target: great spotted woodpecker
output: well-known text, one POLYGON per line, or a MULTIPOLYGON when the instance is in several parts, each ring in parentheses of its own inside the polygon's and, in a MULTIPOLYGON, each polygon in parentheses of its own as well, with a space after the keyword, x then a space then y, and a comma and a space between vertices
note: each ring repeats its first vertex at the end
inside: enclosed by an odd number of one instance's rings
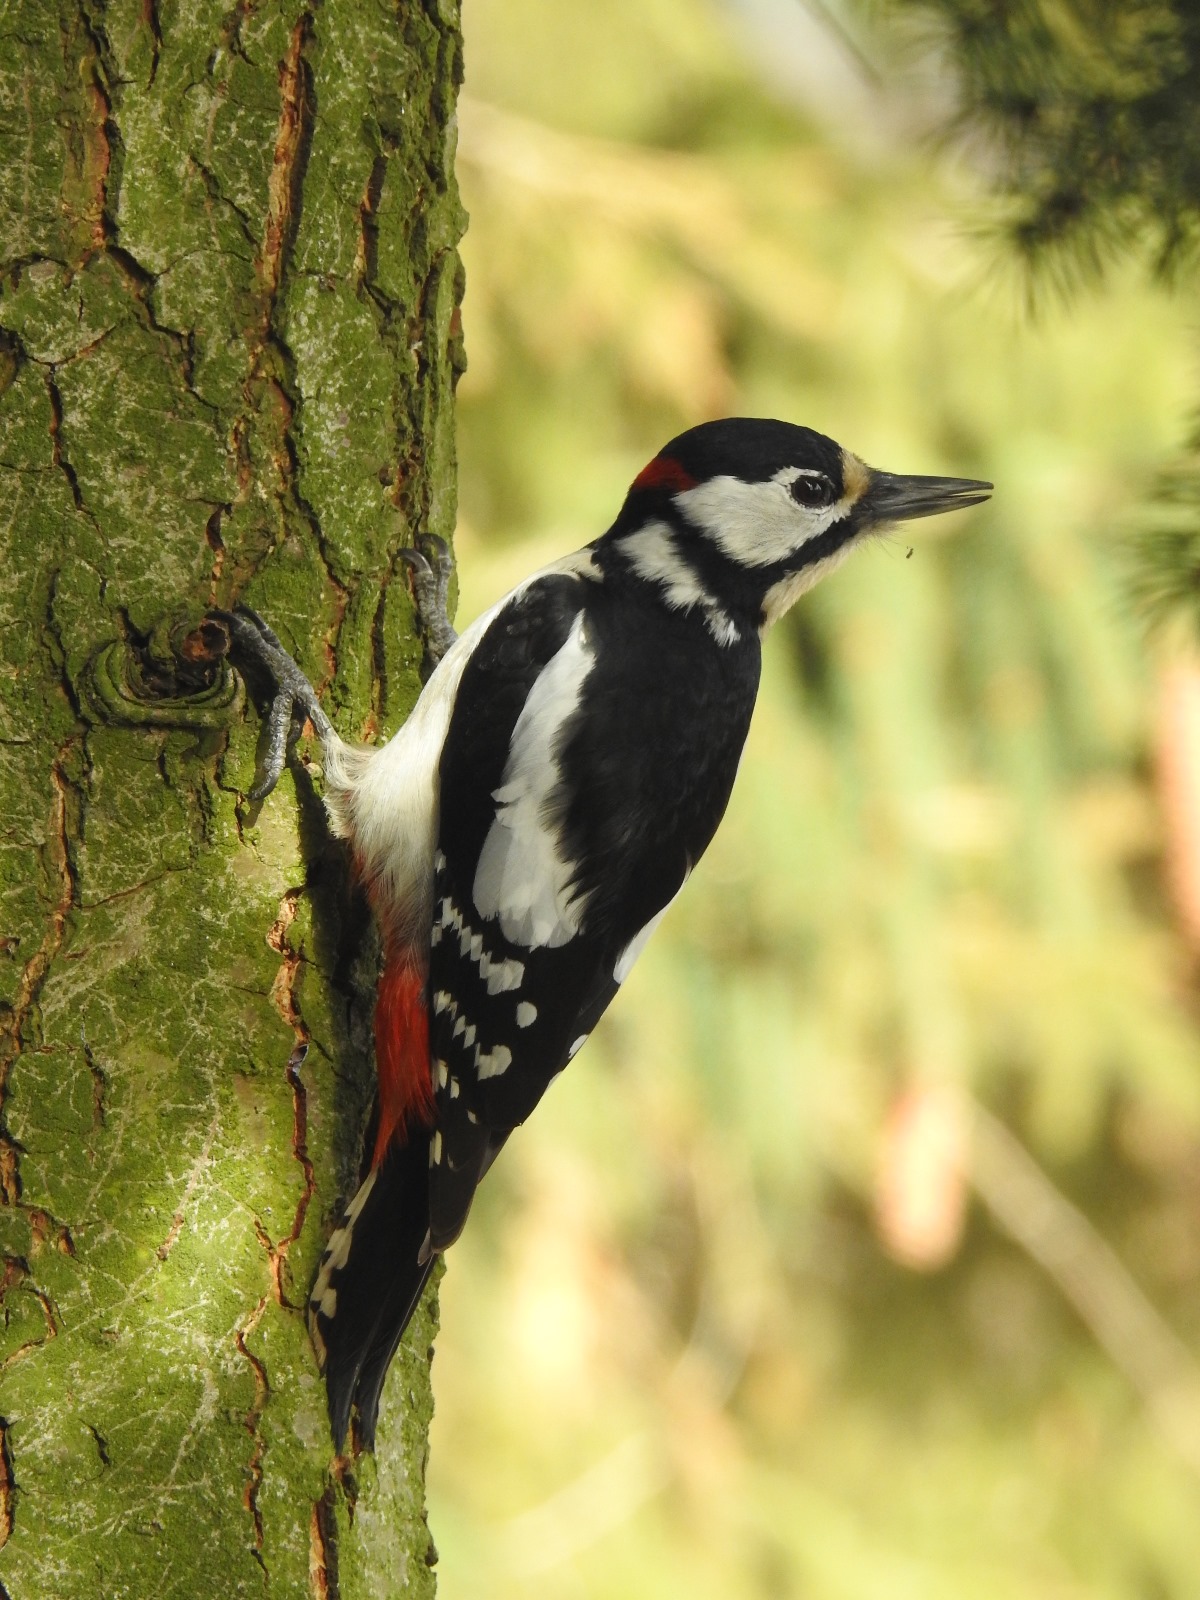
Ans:
POLYGON ((711 839, 728 801, 756 697, 763 632, 868 534, 886 524, 979 504, 992 490, 984 481, 879 473, 823 435, 778 420, 730 419, 700 425, 675 438, 634 480, 615 523, 600 539, 524 581, 456 639, 444 612, 448 563, 436 546, 410 558, 429 649, 440 659, 407 723, 380 749, 351 748, 337 735, 309 685, 265 624, 252 613, 223 614, 238 647, 268 671, 276 686, 267 770, 255 793, 266 793, 281 771, 294 705, 311 720, 324 748, 324 795, 333 831, 349 840, 380 925, 384 957, 374 1018, 379 1102, 368 1168, 327 1247, 309 1302, 311 1330, 325 1369, 333 1440, 341 1449, 354 1409, 359 1445, 372 1446, 382 1380, 435 1260, 461 1233, 477 1186, 506 1140, 582 1046, 711 839))

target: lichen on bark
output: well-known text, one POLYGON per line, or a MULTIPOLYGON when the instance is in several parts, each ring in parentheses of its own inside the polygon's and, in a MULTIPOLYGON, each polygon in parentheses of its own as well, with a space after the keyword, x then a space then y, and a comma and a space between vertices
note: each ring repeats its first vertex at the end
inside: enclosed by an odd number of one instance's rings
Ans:
POLYGON ((343 856, 324 831, 317 773, 296 760, 265 805, 247 806, 259 721, 201 623, 208 606, 246 599, 266 614, 312 677, 345 736, 384 737, 415 698, 419 655, 398 550, 424 528, 450 536, 454 517, 453 385, 461 365, 453 109, 462 53, 451 0, 9 0, 0 27, 0 801, 0 1296, 0 1585, 9 1597, 432 1594, 423 1503, 432 1306, 415 1322, 386 1389, 378 1459, 336 1469, 301 1306, 333 1214, 352 1181, 369 1091, 373 933, 343 856))

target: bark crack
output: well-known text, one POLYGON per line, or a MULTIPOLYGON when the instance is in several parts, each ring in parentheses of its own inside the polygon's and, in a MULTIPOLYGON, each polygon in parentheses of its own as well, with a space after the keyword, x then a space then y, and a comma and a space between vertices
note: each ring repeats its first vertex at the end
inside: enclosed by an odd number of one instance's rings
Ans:
POLYGON ((308 143, 311 137, 311 74, 303 53, 312 29, 313 13, 305 10, 297 20, 290 37, 288 51, 280 67, 280 113, 271 172, 269 176, 267 215, 259 271, 268 299, 265 334, 269 328, 284 274, 285 256, 293 238, 299 212, 301 186, 308 143))
POLYGON ((13 1531, 15 1520, 15 1506, 17 1491, 9 1438, 9 1424, 7 1418, 0 1417, 0 1549, 6 1544, 13 1531))
POLYGON ((309 1579, 313 1600, 339 1600, 340 1592, 338 1577, 335 1504, 335 1491, 332 1484, 324 1495, 313 1503, 310 1527, 309 1579))
POLYGON ((334 599, 335 617, 324 644, 329 678, 337 671, 332 647, 348 605, 348 588, 338 576, 318 515, 300 491, 298 454, 292 428, 299 402, 294 357, 280 331, 277 315, 300 215, 304 179, 316 115, 314 78, 305 51, 311 38, 316 6, 303 10, 291 32, 287 52, 280 66, 280 109, 271 171, 268 180, 267 208, 256 268, 263 295, 262 315, 251 342, 249 368, 243 389, 244 411, 233 423, 232 438, 237 464, 239 502, 248 497, 253 479, 250 445, 251 423, 265 404, 273 405, 277 418, 277 443, 271 454, 276 476, 275 497, 284 528, 295 518, 306 526, 334 599))
POLYGON ((33 1351, 41 1348, 58 1336, 59 1326, 53 1305, 48 1294, 33 1282, 26 1262, 17 1256, 5 1255, 3 1273, 0 1279, 0 1302, 5 1301, 12 1290, 27 1292, 38 1304, 45 1320, 46 1330, 41 1338, 27 1340, 8 1355, 0 1364, 0 1373, 5 1372, 33 1351))
POLYGON ((84 265, 90 256, 105 249, 112 231, 108 211, 109 201, 108 188, 116 130, 111 118, 111 99, 105 86, 107 45, 100 28, 94 23, 81 3, 77 10, 79 25, 88 43, 90 59, 85 63, 90 69, 84 93, 93 117, 83 128, 84 140, 82 169, 79 175, 84 199, 78 220, 84 226, 80 265, 84 265))
POLYGON ((152 88, 157 74, 163 42, 157 0, 142 0, 141 22, 149 34, 151 43, 151 67, 146 88, 152 88))
POLYGON ((109 1451, 108 1441, 95 1425, 88 1423, 87 1427, 94 1440, 102 1466, 106 1468, 111 1465, 111 1459, 109 1451))
POLYGON ((300 1072, 309 1047, 309 1036, 301 1015, 295 991, 302 955, 291 947, 288 936, 296 915, 301 889, 291 889, 281 900, 276 920, 267 934, 267 943, 281 958, 281 964, 272 985, 269 998, 281 1018, 293 1031, 295 1043, 284 1069, 292 1094, 293 1108, 292 1154, 302 1170, 303 1184, 289 1231, 279 1241, 272 1241, 260 1221, 256 1219, 256 1232, 269 1260, 276 1302, 287 1310, 302 1310, 288 1298, 285 1287, 284 1272, 289 1249, 301 1233, 316 1185, 314 1169, 307 1148, 307 1095, 300 1072))
POLYGON ((107 1076, 104 1070, 99 1064, 85 1035, 81 1030, 81 1043, 85 1061, 92 1079, 92 1093, 93 1127, 103 1128, 107 1119, 105 1098, 107 1089, 107 1076))
POLYGON ((73 736, 59 750, 51 768, 52 803, 43 858, 48 877, 58 880, 58 895, 49 912, 48 924, 39 948, 24 965, 11 1006, 0 1019, 0 1204, 14 1206, 20 1205, 19 1146, 3 1121, 11 1068, 25 1048, 25 1031, 51 966, 63 943, 68 916, 77 899, 77 885, 71 857, 69 798, 73 790, 64 766, 79 737, 73 736))
POLYGON ((264 1528, 258 1497, 263 1477, 263 1457, 265 1453, 265 1442, 260 1431, 260 1422, 269 1397, 270 1387, 264 1363, 248 1348, 247 1339, 257 1327, 270 1297, 264 1294, 234 1336, 236 1348, 249 1364, 253 1373, 255 1388, 254 1399, 243 1420, 252 1442, 252 1452, 247 1468, 248 1477, 242 1503, 251 1516, 254 1530, 253 1552, 263 1572, 265 1581, 270 1578, 263 1554, 264 1528))
MULTIPOLYGON (((85 505, 77 475, 66 453, 62 437, 63 414, 61 396, 56 380, 55 369, 51 366, 45 370, 45 380, 51 413, 49 430, 51 440, 53 465, 66 479, 75 507, 90 517, 90 513, 85 505)), ((95 527, 95 519, 91 519, 95 527)))
POLYGON ((117 268, 129 293, 138 318, 147 330, 173 348, 185 390, 191 399, 208 414, 215 424, 223 425, 220 408, 200 394, 194 384, 195 351, 193 330, 178 329, 159 321, 153 305, 153 295, 158 280, 156 275, 141 265, 130 252, 110 238, 105 253, 117 268))

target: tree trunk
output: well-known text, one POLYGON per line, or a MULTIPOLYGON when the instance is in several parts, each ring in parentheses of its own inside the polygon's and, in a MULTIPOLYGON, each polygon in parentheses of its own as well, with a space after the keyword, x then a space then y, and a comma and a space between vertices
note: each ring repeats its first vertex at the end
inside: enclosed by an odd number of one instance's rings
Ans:
POLYGON ((424 528, 450 535, 454 514, 452 388, 459 367, 460 212, 451 165, 461 53, 456 0, 8 0, 0 9, 0 696, 0 1066, 4 1327, 0 1443, 0 1587, 14 1600, 433 1593, 423 1499, 433 1308, 415 1320, 387 1385, 376 1460, 335 1463, 302 1309, 324 1238, 355 1174, 370 1094, 374 932, 343 855, 325 833, 317 771, 296 760, 264 806, 247 803, 260 725, 204 611, 242 597, 266 615, 316 683, 344 735, 390 734, 413 702, 419 653, 398 549, 424 528))

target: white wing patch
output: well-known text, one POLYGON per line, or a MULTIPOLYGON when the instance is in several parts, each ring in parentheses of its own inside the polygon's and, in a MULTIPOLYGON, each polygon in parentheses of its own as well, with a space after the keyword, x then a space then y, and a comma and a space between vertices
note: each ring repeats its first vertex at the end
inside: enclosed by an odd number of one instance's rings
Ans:
POLYGON ((524 580, 466 629, 439 663, 406 722, 385 746, 374 749, 351 746, 335 736, 324 742, 325 801, 334 834, 352 839, 366 881, 374 886, 378 908, 393 936, 401 943, 423 942, 428 933, 431 912, 429 863, 435 852, 439 797, 438 765, 464 670, 477 643, 496 616, 541 578, 560 574, 597 582, 600 576, 592 551, 585 549, 562 558, 524 580))
POLYGON ((493 792, 498 809, 480 855, 473 887, 474 905, 483 918, 498 918, 506 939, 526 949, 562 946, 579 932, 585 907, 571 887, 576 864, 564 855, 554 800, 560 781, 558 744, 563 728, 576 711, 595 658, 581 611, 576 616, 566 640, 537 678, 516 723, 500 787, 493 792))

